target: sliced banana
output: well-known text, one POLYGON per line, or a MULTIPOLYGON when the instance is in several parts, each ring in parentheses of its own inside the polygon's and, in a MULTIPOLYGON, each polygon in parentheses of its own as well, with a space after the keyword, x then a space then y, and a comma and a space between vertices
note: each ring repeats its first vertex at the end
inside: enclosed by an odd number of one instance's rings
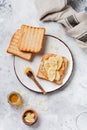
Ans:
POLYGON ((63 60, 63 59, 60 55, 57 61, 57 69, 58 71, 61 67, 63 60))
POLYGON ((36 120, 35 119, 31 119, 33 118, 29 119, 26 119, 26 122, 32 123, 36 120))
POLYGON ((44 62, 44 67, 47 72, 50 67, 49 61, 47 60, 45 61, 44 62))
POLYGON ((53 56, 48 59, 49 60, 44 61, 44 67, 48 75, 48 79, 51 81, 58 80, 60 79, 60 74, 58 70, 60 69, 62 64, 63 60, 62 56, 53 56))
POLYGON ((58 61, 60 56, 57 55, 56 57, 55 55, 55 59, 58 61))
POLYGON ((29 113, 25 116, 25 120, 30 123, 33 123, 35 121, 34 116, 34 114, 33 113, 29 113))
POLYGON ((51 68, 49 68, 47 72, 48 74, 48 78, 51 82, 52 81, 55 79, 55 75, 56 73, 55 69, 51 68))
POLYGON ((58 80, 56 81, 60 80, 60 75, 59 71, 56 71, 55 80, 58 80))
POLYGON ((51 67, 52 69, 53 67, 56 71, 57 67, 57 61, 55 57, 55 56, 51 57, 50 56, 49 60, 48 60, 51 67))

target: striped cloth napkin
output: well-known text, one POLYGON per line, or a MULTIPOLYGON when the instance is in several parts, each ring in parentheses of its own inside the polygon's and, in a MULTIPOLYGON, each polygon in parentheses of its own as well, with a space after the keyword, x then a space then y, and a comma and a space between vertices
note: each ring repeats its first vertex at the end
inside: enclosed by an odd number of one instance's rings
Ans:
POLYGON ((70 35, 71 37, 75 38, 79 46, 83 48, 87 48, 87 13, 85 12, 77 12, 69 5, 68 4, 68 0, 36 0, 35 2, 37 10, 38 10, 40 20, 45 22, 46 21, 54 21, 58 22, 63 25, 63 26, 65 29, 66 33, 70 35))

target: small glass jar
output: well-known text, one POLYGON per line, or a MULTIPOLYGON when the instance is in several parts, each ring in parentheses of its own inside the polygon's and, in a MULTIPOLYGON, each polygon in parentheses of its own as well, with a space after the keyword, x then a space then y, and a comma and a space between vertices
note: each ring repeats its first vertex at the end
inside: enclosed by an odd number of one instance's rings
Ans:
POLYGON ((8 102, 13 106, 17 106, 15 107, 21 106, 23 102, 22 98, 20 94, 16 92, 13 92, 9 94, 8 97, 8 102))

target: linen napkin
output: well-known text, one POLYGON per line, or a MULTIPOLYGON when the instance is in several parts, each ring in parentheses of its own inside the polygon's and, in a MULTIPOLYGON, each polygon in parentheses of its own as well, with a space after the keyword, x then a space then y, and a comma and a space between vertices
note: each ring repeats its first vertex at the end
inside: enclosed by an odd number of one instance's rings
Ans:
POLYGON ((68 3, 68 0, 36 0, 35 2, 37 10, 38 10, 40 20, 45 22, 48 21, 54 21, 58 22, 63 25, 64 28, 67 34, 68 34, 72 37, 75 38, 80 47, 85 48, 87 48, 87 13, 85 12, 78 12, 73 9, 68 3))

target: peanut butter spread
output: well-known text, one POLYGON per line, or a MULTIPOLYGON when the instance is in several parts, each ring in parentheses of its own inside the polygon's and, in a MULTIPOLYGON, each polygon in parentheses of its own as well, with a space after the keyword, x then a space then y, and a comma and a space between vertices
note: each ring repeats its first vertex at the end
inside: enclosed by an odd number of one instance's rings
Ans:
POLYGON ((25 74, 29 71, 31 71, 33 74, 33 70, 29 67, 26 67, 24 71, 24 75, 25 74))

